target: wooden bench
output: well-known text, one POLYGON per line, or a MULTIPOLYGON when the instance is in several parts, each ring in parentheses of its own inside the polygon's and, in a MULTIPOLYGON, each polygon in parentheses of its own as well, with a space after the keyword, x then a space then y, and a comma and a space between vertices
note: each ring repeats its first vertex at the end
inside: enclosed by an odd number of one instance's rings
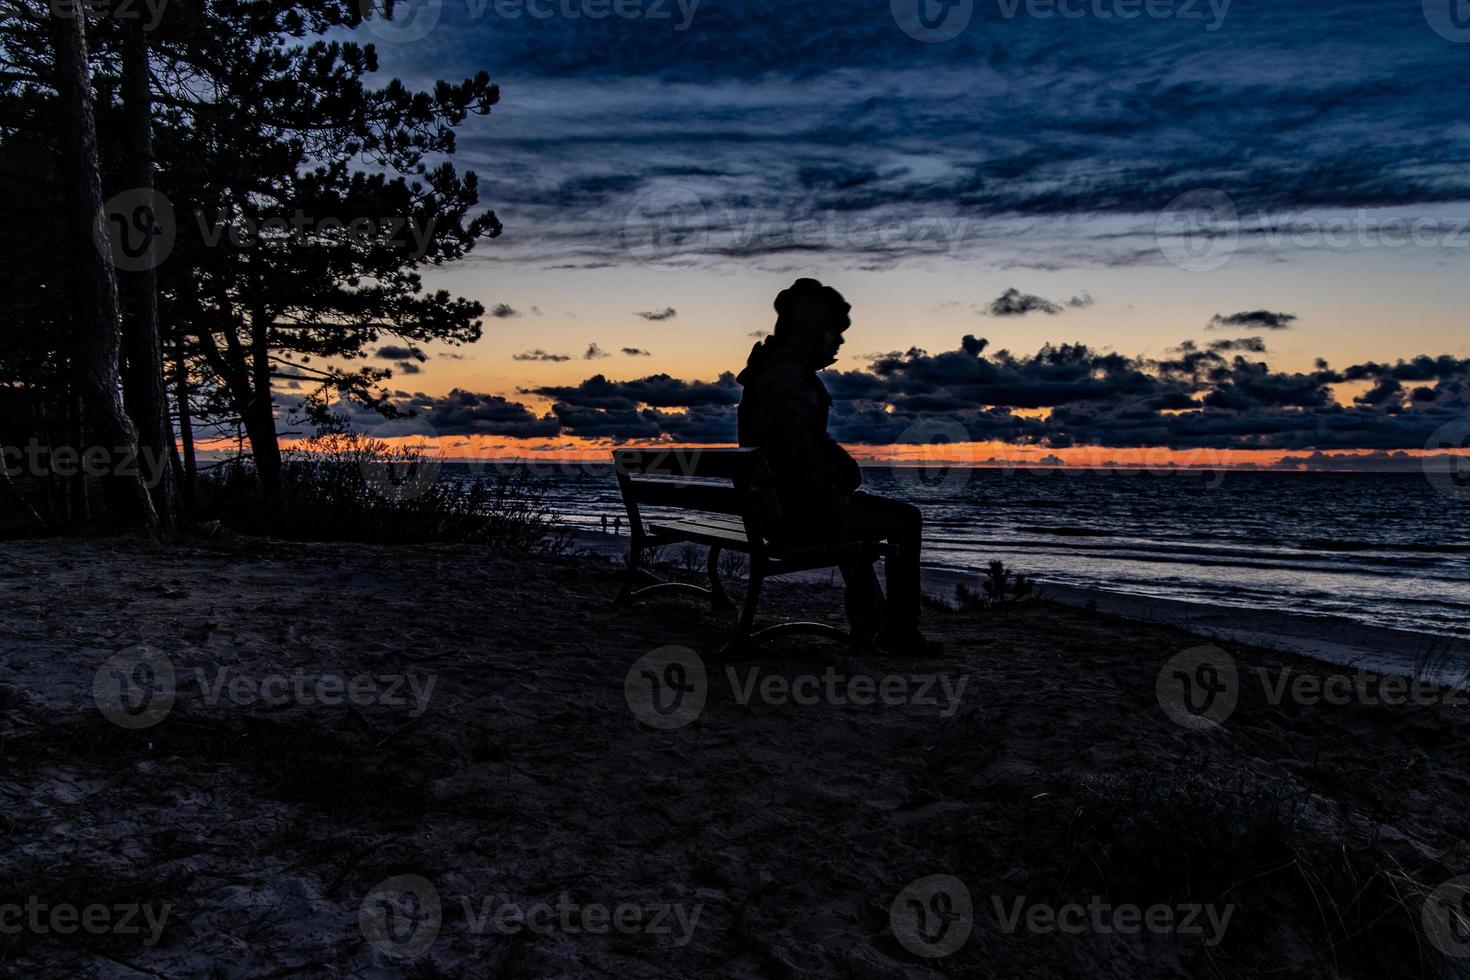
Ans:
POLYGON ((817 622, 788 622, 754 631, 756 611, 765 579, 784 574, 835 567, 857 559, 870 564, 892 551, 886 543, 860 540, 786 547, 771 543, 766 530, 780 518, 780 507, 768 466, 759 449, 660 448, 616 450, 612 455, 632 534, 626 577, 615 604, 626 605, 653 594, 686 593, 708 598, 716 609, 735 609, 719 578, 719 560, 724 551, 749 555, 749 586, 734 634, 725 651, 737 650, 788 634, 834 635, 862 652, 872 649, 870 632, 862 625, 861 611, 847 603, 848 631, 817 622), (708 547, 708 587, 682 582, 658 580, 644 565, 647 551, 682 542, 708 547), (676 512, 676 517, 646 519, 641 509, 646 506, 676 512), (653 579, 653 584, 638 586, 640 579, 653 579))

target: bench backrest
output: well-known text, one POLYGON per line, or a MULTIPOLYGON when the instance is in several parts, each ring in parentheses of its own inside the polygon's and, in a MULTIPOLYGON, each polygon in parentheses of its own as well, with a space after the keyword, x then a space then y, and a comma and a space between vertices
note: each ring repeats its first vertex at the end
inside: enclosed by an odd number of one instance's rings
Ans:
POLYGON ((767 461, 760 449, 709 449, 697 447, 671 447, 654 449, 620 449, 613 452, 615 468, 633 534, 640 537, 644 534, 640 505, 732 515, 742 518, 753 550, 763 547, 765 527, 780 517, 779 506, 767 461))

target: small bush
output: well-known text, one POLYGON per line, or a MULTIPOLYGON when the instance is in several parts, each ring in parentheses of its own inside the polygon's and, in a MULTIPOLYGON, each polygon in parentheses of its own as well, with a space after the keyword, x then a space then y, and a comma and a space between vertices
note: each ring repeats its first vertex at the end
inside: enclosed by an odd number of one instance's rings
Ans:
POLYGON ((309 440, 304 448, 287 452, 283 468, 281 498, 273 513, 266 509, 249 466, 238 462, 210 473, 201 487, 206 512, 239 533, 271 534, 296 540, 325 540, 388 544, 447 542, 482 544, 502 551, 523 552, 536 548, 557 525, 549 504, 550 483, 517 468, 498 469, 492 476, 466 484, 438 480, 438 468, 421 456, 357 435, 330 434, 309 440))
POLYGON ((743 579, 747 576, 749 568, 749 558, 740 552, 726 551, 721 554, 718 564, 718 569, 721 576, 726 579, 736 580, 743 579))
POLYGON ((960 611, 971 611, 1023 604, 1036 598, 1034 582, 1026 575, 1009 571, 1001 560, 994 560, 989 563, 986 577, 981 583, 981 590, 978 594, 962 582, 956 585, 956 605, 960 611))

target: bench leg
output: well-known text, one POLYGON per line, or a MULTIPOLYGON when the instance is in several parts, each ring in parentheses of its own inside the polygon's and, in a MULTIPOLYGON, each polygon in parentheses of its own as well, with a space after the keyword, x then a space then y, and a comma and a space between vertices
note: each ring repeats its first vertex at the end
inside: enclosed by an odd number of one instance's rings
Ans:
POLYGON ((626 606, 632 602, 634 591, 634 584, 639 574, 641 566, 642 550, 641 542, 634 538, 630 547, 624 581, 617 597, 614 602, 614 606, 626 606))
POLYGON ((717 610, 729 610, 735 608, 723 586, 719 576, 718 562, 723 550, 718 546, 711 546, 708 551, 708 570, 710 582, 710 590, 712 606, 717 610))
POLYGON ((752 632, 763 584, 763 576, 752 567, 745 602, 734 635, 722 652, 728 654, 741 651, 748 645, 752 632))
MULTIPOLYGON (((878 601, 879 609, 864 608, 863 597, 858 593, 859 576, 868 577, 873 575, 871 563, 857 562, 842 568, 844 576, 844 607, 849 626, 848 641, 855 654, 878 653, 873 637, 883 617, 883 596, 880 588, 875 597, 878 601)), ((875 578, 873 584, 876 589, 875 578)))

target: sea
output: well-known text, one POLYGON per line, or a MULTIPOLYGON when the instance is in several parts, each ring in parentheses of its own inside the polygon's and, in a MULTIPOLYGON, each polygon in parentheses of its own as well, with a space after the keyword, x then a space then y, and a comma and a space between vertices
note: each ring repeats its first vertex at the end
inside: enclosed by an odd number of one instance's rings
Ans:
MULTIPOLYGON (((915 502, 926 513, 925 566, 978 574, 994 559, 1044 582, 1224 606, 1336 617, 1383 627, 1470 638, 1470 488, 1412 473, 1134 470, 868 466, 864 468, 865 491, 915 502)), ((545 479, 551 507, 565 528, 598 532, 627 521, 611 464, 531 463, 531 474, 545 479)), ((471 466, 446 463, 442 479, 472 480, 471 466)))

